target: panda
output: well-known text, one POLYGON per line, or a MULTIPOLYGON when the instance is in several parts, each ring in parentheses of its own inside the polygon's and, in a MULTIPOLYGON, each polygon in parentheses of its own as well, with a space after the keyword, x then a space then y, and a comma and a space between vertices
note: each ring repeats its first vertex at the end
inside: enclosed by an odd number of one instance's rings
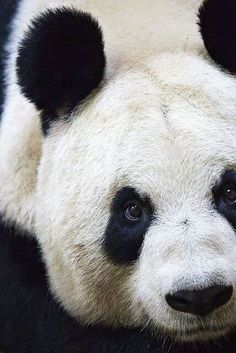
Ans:
POLYGON ((235 352, 236 342, 236 234, 236 119, 236 3, 232 0, 119 0, 54 0, 6 0, 1 17, 1 70, 0 187, 1 230, 0 235, 0 348, 5 353, 74 353, 150 353, 235 352))

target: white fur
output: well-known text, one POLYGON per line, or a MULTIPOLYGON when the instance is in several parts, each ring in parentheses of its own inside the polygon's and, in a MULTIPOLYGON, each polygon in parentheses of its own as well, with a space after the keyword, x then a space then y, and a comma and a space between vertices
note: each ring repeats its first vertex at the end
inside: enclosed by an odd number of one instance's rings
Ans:
POLYGON ((63 1, 33 0, 22 0, 16 17, 12 25, 13 31, 7 48, 10 54, 10 58, 6 72, 6 80, 8 85, 7 96, 3 118, 3 124, 1 128, 0 147, 0 160, 4 161, 2 167, 0 162, 0 179, 5 181, 0 189, 1 208, 6 212, 8 218, 15 221, 29 230, 33 230, 33 218, 34 178, 30 175, 35 175, 40 156, 41 145, 40 138, 41 133, 36 110, 20 93, 16 81, 15 63, 18 45, 32 18, 45 9, 61 6, 72 6, 91 13, 97 18, 102 27, 104 35, 107 60, 107 67, 106 74, 108 78, 120 70, 123 62, 133 62, 152 53, 169 50, 183 49, 187 51, 202 50, 202 44, 196 23, 196 12, 201 2, 200 0, 161 0, 157 1, 151 0, 124 0, 120 1, 108 0, 67 0, 63 1), (33 151, 26 158, 22 148, 33 151), (8 141, 14 141, 14 143, 6 147, 8 141), (27 167, 21 162, 27 159, 27 167), (165 30, 167 21, 169 30, 165 30), (32 186, 27 185, 29 179, 32 186))
POLYGON ((198 319, 192 315, 177 312, 166 305, 165 294, 187 288, 202 288, 216 282, 236 286, 235 260, 236 256, 236 235, 228 222, 213 209, 211 190, 225 168, 235 168, 236 142, 236 125, 235 121, 236 101, 236 80, 220 70, 203 57, 203 47, 196 25, 196 10, 201 2, 188 0, 131 1, 73 1, 73 5, 95 14, 104 30, 108 60, 108 71, 102 87, 74 112, 69 123, 56 123, 48 137, 42 143, 36 110, 20 94, 15 82, 14 61, 16 31, 22 37, 22 30, 32 15, 50 5, 47 1, 24 0, 19 12, 10 48, 12 55, 7 74, 10 83, 0 136, 0 177, 2 181, 0 191, 1 206, 8 219, 12 219, 25 228, 35 231, 40 242, 48 270, 52 290, 71 314, 87 323, 100 322, 115 326, 149 326, 155 331, 162 330, 175 338, 193 340, 213 337, 225 333, 236 324, 236 312, 235 293, 229 302, 204 319, 198 319), (125 266, 113 265, 105 256, 101 244, 110 214, 110 204, 115 193, 123 186, 133 186, 142 193, 148 194, 156 209, 156 217, 145 236, 141 254, 135 265, 125 266))

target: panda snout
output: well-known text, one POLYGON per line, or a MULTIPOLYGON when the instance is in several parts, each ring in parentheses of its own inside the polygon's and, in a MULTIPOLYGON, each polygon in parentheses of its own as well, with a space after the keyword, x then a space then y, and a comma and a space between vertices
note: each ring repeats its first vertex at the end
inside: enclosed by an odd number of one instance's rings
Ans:
POLYGON ((174 309, 181 312, 190 313, 196 315, 204 316, 212 312, 218 308, 222 306, 228 302, 232 296, 233 292, 233 286, 214 285, 200 290, 183 290, 175 292, 176 293, 166 295, 166 300, 169 306, 174 309))

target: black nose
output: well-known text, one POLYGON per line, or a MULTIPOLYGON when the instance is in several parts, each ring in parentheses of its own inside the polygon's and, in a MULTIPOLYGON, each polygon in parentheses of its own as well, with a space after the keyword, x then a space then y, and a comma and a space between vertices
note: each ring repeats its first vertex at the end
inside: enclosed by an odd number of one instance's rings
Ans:
POLYGON ((178 291, 172 294, 167 294, 166 299, 167 303, 174 309, 178 311, 199 315, 203 316, 211 312, 228 302, 232 295, 233 291, 233 286, 226 286, 216 285, 200 290, 184 290, 178 291))

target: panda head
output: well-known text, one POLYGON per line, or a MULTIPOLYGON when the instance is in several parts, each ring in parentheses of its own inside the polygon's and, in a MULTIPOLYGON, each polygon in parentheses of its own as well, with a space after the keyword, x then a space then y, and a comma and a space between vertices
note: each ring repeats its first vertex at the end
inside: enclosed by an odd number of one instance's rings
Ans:
MULTIPOLYGON (((18 81, 23 93, 40 110, 43 130, 46 134, 38 174, 36 205, 36 231, 47 267, 52 290, 70 313, 85 323, 101 323, 108 326, 143 327, 182 340, 210 339, 228 333, 236 324, 236 158, 236 79, 216 65, 195 54, 179 53, 162 53, 124 66, 110 78, 102 80, 106 63, 101 31, 96 21, 88 15, 72 9, 49 10, 35 19, 21 44, 17 61, 18 81)), ((228 0, 209 0, 200 9, 200 24, 205 46, 216 63, 233 72, 236 58, 235 47, 229 47, 236 36, 236 26, 233 22, 228 37, 228 18, 218 16, 229 13, 229 22, 236 11, 234 3, 228 0), (226 32, 223 42, 221 30, 226 32)))

